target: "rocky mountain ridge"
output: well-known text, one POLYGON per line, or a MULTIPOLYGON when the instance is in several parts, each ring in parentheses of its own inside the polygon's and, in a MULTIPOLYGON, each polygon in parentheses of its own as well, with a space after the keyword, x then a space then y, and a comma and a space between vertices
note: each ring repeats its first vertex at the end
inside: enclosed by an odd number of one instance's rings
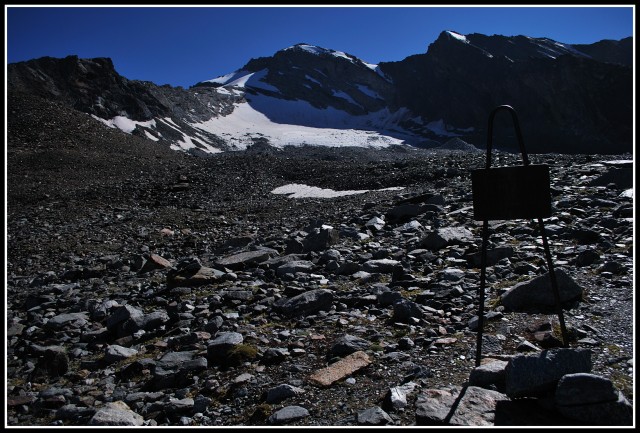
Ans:
MULTIPOLYGON (((402 143, 418 147, 436 147, 455 137, 482 148, 486 137, 486 119, 491 109, 502 104, 513 105, 520 115, 522 126, 530 140, 527 146, 530 152, 583 153, 621 153, 631 151, 632 119, 632 68, 628 62, 631 40, 605 41, 590 45, 572 46, 547 39, 459 34, 445 30, 429 47, 426 53, 413 55, 403 60, 372 65, 343 52, 301 43, 279 51, 271 57, 252 59, 242 68, 227 76, 202 82, 185 89, 126 79, 117 73, 110 59, 45 58, 8 65, 8 90, 29 92, 65 103, 97 118, 108 125, 187 152, 205 154, 243 148, 262 141, 280 147, 276 133, 265 130, 275 124, 321 129, 332 128, 338 135, 357 130, 372 134, 363 143, 402 143), (245 129, 228 132, 220 126, 246 108, 270 120, 268 126, 251 125, 251 121, 241 117, 245 129), (238 148, 238 135, 246 135, 238 148), (286 110, 283 104, 297 104, 286 110), (292 113, 304 113, 296 118, 292 113)), ((497 148, 516 149, 509 125, 497 130, 497 148)))

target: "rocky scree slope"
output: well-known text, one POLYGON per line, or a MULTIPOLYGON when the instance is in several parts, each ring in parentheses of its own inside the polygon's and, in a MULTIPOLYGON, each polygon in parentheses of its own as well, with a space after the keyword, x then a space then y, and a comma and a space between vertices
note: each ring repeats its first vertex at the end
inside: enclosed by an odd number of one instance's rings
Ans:
MULTIPOLYGON (((374 152, 357 149, 296 149, 225 153, 211 158, 194 158, 101 126, 86 115, 36 97, 13 94, 9 98, 7 218, 7 421, 9 425, 257 425, 416 425, 424 391, 466 384, 473 366, 479 270, 474 258, 480 248, 480 225, 472 219, 469 170, 483 166, 483 155, 455 152, 433 153, 396 148, 374 152), (405 188, 397 191, 375 191, 332 199, 294 199, 270 193, 275 188, 292 182, 337 189, 405 188), (323 370, 341 359, 352 360, 341 375, 323 370), (394 401, 393 395, 404 395, 405 403, 394 401)), ((533 162, 551 166, 554 215, 546 224, 556 265, 583 289, 582 297, 565 312, 572 335, 571 348, 590 349, 594 373, 609 379, 633 402, 633 237, 633 202, 622 193, 631 186, 631 178, 606 156, 531 155, 533 162)), ((546 267, 535 224, 524 221, 492 222, 491 249, 504 254, 489 266, 485 354, 501 357, 558 346, 557 322, 553 314, 511 312, 501 306, 500 297, 508 288, 542 275, 546 267)), ((524 414, 513 413, 508 422, 517 425, 571 425, 575 423, 537 403, 524 414)), ((517 156, 497 152, 493 165, 516 165, 517 156)))

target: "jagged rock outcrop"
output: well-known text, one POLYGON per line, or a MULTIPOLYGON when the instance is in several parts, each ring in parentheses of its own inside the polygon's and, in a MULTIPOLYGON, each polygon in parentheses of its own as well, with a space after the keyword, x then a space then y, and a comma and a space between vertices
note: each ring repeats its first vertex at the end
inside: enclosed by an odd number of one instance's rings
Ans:
MULTIPOLYGON (((631 69, 624 65, 600 62, 568 46, 545 39, 537 39, 520 36, 509 38, 474 34, 465 36, 450 32, 443 32, 429 47, 427 53, 414 55, 398 62, 381 63, 380 68, 396 83, 396 105, 406 107, 426 119, 445 119, 446 123, 461 128, 473 128, 475 132, 462 138, 474 144, 486 141, 486 120, 491 109, 499 105, 508 104, 517 108, 522 129, 527 131, 526 147, 529 152, 544 152, 589 153, 608 147, 619 152, 628 147, 632 124, 631 69), (603 135, 597 131, 602 126, 611 132, 603 135), (592 89, 587 100, 584 88, 592 89)), ((511 124, 503 125, 496 120, 499 127, 494 131, 497 142, 518 152, 511 124)))

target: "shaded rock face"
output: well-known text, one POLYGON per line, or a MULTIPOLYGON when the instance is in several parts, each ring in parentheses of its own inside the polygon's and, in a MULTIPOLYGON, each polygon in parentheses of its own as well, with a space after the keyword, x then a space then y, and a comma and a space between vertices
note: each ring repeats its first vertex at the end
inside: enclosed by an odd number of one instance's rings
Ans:
POLYGON ((243 68, 254 73, 264 69, 268 71, 264 81, 274 85, 284 98, 301 99, 308 101, 317 108, 333 107, 354 115, 360 115, 381 110, 386 107, 393 94, 394 86, 380 74, 373 70, 358 59, 345 53, 346 57, 333 50, 312 48, 314 54, 305 48, 309 45, 301 43, 287 49, 278 51, 274 56, 250 60, 243 68), (348 98, 336 97, 336 94, 348 95, 348 98))
POLYGON ((180 87, 175 88, 167 85, 159 86, 148 81, 130 80, 117 73, 110 58, 79 59, 77 55, 63 58, 44 57, 26 62, 12 63, 7 77, 9 88, 16 90, 26 90, 43 97, 65 102, 78 110, 106 119, 110 119, 116 116, 125 116, 133 120, 148 120, 155 117, 174 116, 178 118, 191 113, 186 119, 194 120, 208 118, 217 112, 206 106, 209 101, 215 107, 223 103, 224 98, 214 93, 207 93, 205 88, 198 96, 186 91, 180 87), (200 101, 197 96, 204 98, 200 101))
MULTIPOLYGON (((186 123, 207 120, 216 115, 230 113, 233 109, 232 103, 240 98, 233 95, 223 95, 203 89, 197 93, 190 92, 180 87, 174 88, 168 85, 160 86, 150 82, 127 79, 116 72, 111 59, 105 58, 81 59, 73 55, 61 59, 47 57, 11 64, 8 74, 8 86, 14 91, 25 91, 52 100, 61 102, 78 110, 107 120, 120 116, 137 121, 148 121, 153 119, 169 117, 185 132, 194 130, 186 123)), ((181 140, 184 136, 170 125, 162 122, 156 122, 152 135, 168 143, 181 140)), ((224 148, 224 141, 214 135, 199 131, 206 137, 206 141, 224 148)), ((133 132, 145 138, 144 128, 140 126, 133 132)))
POLYGON ((584 53, 589 55, 593 58, 603 62, 626 65, 628 66, 632 64, 633 60, 632 56, 630 56, 630 51, 629 47, 633 44, 633 37, 628 37, 618 41, 612 40, 604 40, 591 44, 579 44, 573 45, 574 48, 584 53))
MULTIPOLYGON (((477 143, 486 139, 485 123, 488 109, 506 103, 517 108, 522 129, 528 131, 527 150, 538 152, 576 152, 587 153, 610 146, 619 151, 628 147, 631 130, 631 69, 627 66, 600 62, 586 56, 574 55, 570 52, 556 53, 557 58, 545 57, 538 52, 530 58, 527 53, 535 52, 540 39, 532 43, 525 37, 504 38, 499 36, 468 35, 468 43, 461 42, 444 31, 435 42, 430 45, 427 53, 411 56, 399 62, 381 63, 380 68, 396 82, 396 103, 428 119, 446 118, 447 123, 460 127, 471 126, 480 134, 463 138, 468 142, 477 143), (593 98, 587 101, 579 87, 594 88, 593 98), (597 134, 596 125, 605 125, 612 130, 606 134, 597 134), (503 49, 507 44, 515 46, 513 51, 503 49)), ((495 135, 517 152, 517 144, 512 136, 507 138, 513 131, 511 124, 496 118, 495 135)))

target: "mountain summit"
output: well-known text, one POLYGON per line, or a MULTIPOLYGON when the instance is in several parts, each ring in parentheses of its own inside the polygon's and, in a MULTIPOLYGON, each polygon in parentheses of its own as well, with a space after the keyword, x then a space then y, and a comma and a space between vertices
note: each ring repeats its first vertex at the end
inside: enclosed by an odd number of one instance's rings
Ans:
MULTIPOLYGON (((546 38, 473 34, 464 35, 452 30, 442 32, 423 54, 412 55, 400 61, 371 64, 345 52, 302 43, 277 51, 273 56, 251 59, 242 67, 226 75, 201 81, 188 89, 126 79, 117 73, 109 59, 80 59, 74 55, 63 59, 43 58, 8 65, 8 91, 25 91, 65 103, 92 116, 105 124, 191 153, 202 154, 245 148, 260 143, 274 146, 303 145, 384 147, 398 144, 435 148, 455 138, 483 147, 486 140, 486 124, 489 112, 498 105, 509 104, 518 112, 527 148, 531 152, 582 153, 623 153, 632 151, 633 103, 632 38, 586 45, 569 45, 546 38)), ((517 149, 511 125, 496 129, 496 148, 517 149)))

